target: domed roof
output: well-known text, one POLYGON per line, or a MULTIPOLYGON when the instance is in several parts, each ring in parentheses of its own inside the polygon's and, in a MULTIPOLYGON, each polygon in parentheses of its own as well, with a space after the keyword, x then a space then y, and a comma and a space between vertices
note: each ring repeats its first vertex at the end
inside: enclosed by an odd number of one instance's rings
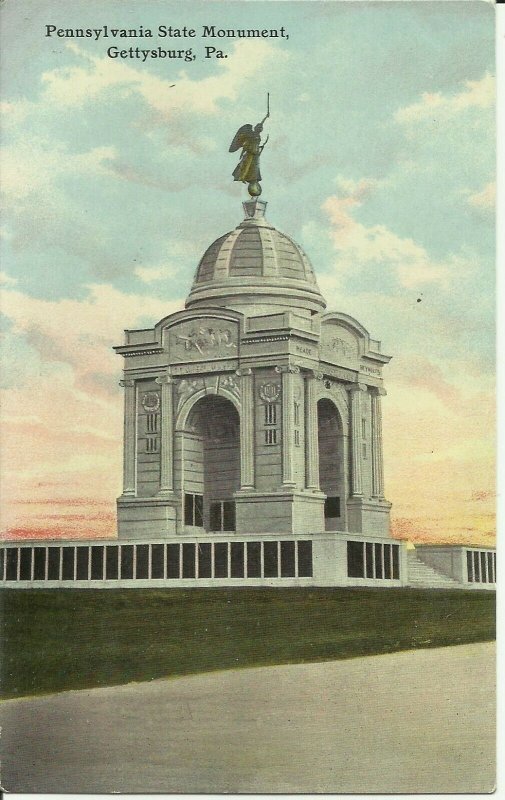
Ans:
POLYGON ((320 293, 312 266, 302 248, 289 237, 276 229, 264 218, 266 202, 256 199, 243 203, 246 218, 232 231, 219 238, 208 247, 198 266, 192 288, 186 303, 186 307, 215 305, 233 307, 256 304, 263 306, 286 306, 313 312, 322 310, 327 305, 320 293))

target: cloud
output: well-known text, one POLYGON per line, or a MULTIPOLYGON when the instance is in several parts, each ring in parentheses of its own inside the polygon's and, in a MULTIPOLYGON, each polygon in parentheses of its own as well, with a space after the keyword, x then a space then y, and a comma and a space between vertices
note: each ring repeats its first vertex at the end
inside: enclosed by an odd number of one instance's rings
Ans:
MULTIPOLYGON (((2 303, 10 324, 10 388, 4 398, 3 524, 17 535, 112 535, 115 529, 114 499, 121 487, 122 392, 117 385, 122 361, 110 348, 121 342, 123 327, 145 327, 183 304, 159 299, 166 280, 168 296, 180 274, 196 263, 208 232, 208 214, 221 213, 214 194, 184 192, 185 187, 199 183, 216 144, 208 131, 224 129, 240 105, 245 121, 249 102, 272 64, 282 71, 285 52, 267 42, 240 42, 225 62, 212 64, 205 79, 192 79, 171 62, 160 79, 145 64, 136 69, 73 45, 63 54, 71 66, 46 70, 36 99, 7 102, 4 109, 6 136, 18 137, 6 147, 6 196, 14 213, 7 250, 20 258, 20 280, 16 287, 9 266, 2 303), (56 293, 81 292, 80 299, 40 300, 23 291, 24 285, 47 296, 46 277, 56 293), (161 191, 178 193, 167 214, 161 191), (109 284, 120 275, 122 290, 109 284)), ((390 338, 385 349, 395 356, 385 375, 389 395, 384 401, 386 476, 396 532, 410 530, 412 539, 470 536, 482 540, 493 533, 493 391, 479 348, 492 327, 483 291, 469 290, 468 275, 484 276, 467 253, 445 255, 459 236, 451 204, 460 214, 462 201, 482 211, 491 197, 486 182, 493 172, 486 160, 485 131, 492 109, 493 79, 487 78, 467 83, 455 92, 418 95, 413 104, 397 111, 393 128, 399 149, 370 164, 369 177, 354 181, 341 175, 327 192, 324 227, 315 223, 314 250, 333 271, 319 274, 319 283, 337 307, 357 316, 375 334, 390 338), (434 213, 447 233, 433 243, 434 213), (434 212, 430 202, 441 199, 434 212)), ((328 165, 350 161, 345 135, 337 154, 333 135, 321 149, 307 138, 306 124, 293 125, 292 110, 276 124, 305 139, 294 148, 280 133, 269 141, 281 180, 275 190, 317 169, 331 182, 328 165)), ((319 180, 307 183, 311 201, 289 206, 294 225, 318 201, 319 180)), ((297 73, 304 101, 314 77, 297 73)), ((382 124, 371 109, 370 128, 382 124)), ((240 189, 230 181, 223 192, 240 189)))
MULTIPOLYGON (((387 351, 395 356, 384 375, 388 392, 383 405, 387 498, 393 502, 392 529, 396 536, 414 541, 445 541, 492 544, 495 533, 494 499, 489 489, 494 482, 494 382, 491 368, 484 362, 477 342, 485 327, 476 325, 485 309, 477 310, 475 302, 468 308, 468 292, 480 263, 471 253, 452 254, 436 259, 415 239, 400 236, 380 222, 364 224, 356 219, 369 199, 380 209, 377 196, 383 185, 367 179, 354 181, 337 178, 339 193, 328 198, 323 205, 330 226, 326 232, 333 249, 332 270, 317 277, 325 296, 338 298, 339 306, 365 323, 374 335, 387 335, 387 351), (464 302, 464 311, 458 303, 459 296, 464 302)), ((485 322, 489 324, 493 309, 487 308, 485 322)))
POLYGON ((17 205, 32 195, 48 195, 58 184, 60 178, 68 176, 92 176, 112 174, 109 164, 117 155, 114 147, 96 147, 82 153, 71 153, 66 146, 35 135, 33 136, 25 135, 19 137, 15 144, 2 148, 2 191, 7 201, 17 205))
MULTIPOLYGON (((130 277, 135 259, 152 261, 161 244, 157 192, 179 192, 202 181, 201 158, 216 148, 205 127, 206 117, 233 106, 251 80, 271 63, 279 64, 287 56, 268 41, 240 41, 235 45, 224 63, 215 63, 199 81, 180 71, 175 87, 173 78, 158 78, 144 65, 138 69, 110 59, 98 57, 72 43, 66 52, 77 64, 48 70, 42 74, 41 87, 36 100, 8 100, 3 107, 8 121, 2 158, 2 186, 7 231, 12 245, 9 253, 20 257, 22 270, 28 267, 22 261, 38 262, 34 273, 47 266, 47 260, 55 262, 66 288, 81 275, 84 280, 111 280, 121 276, 130 277), (132 233, 136 224, 143 230, 142 249, 132 233), (110 131, 106 122, 112 118, 119 121, 110 131)), ((182 223, 174 218, 166 225, 181 228, 182 223)), ((48 283, 57 292, 55 273, 48 283)))
POLYGON ((76 259, 93 274, 108 277, 124 271, 124 263, 110 242, 111 234, 107 219, 95 214, 95 205, 89 199, 86 207, 84 187, 88 181, 97 195, 99 178, 116 177, 112 167, 117 152, 114 146, 99 146, 77 153, 71 151, 71 144, 54 141, 47 136, 26 132, 20 133, 14 141, 2 148, 2 175, 1 190, 5 213, 5 232, 14 254, 19 255, 24 251, 30 251, 30 259, 42 257, 49 251, 54 259, 54 250, 64 251, 67 257, 64 269, 69 274, 68 256, 74 264, 76 259), (68 187, 75 187, 76 182, 80 182, 82 194, 73 193, 68 187))
POLYGON ((472 194, 468 194, 467 199, 468 204, 480 210, 486 211, 487 210, 494 210, 496 202, 496 186, 495 182, 490 182, 480 191, 472 194))
POLYGON ((162 317, 181 308, 182 300, 165 301, 158 298, 122 292, 111 285, 92 284, 87 287, 88 293, 84 300, 66 299, 56 301, 40 299, 12 289, 2 291, 2 312, 13 324, 13 334, 21 334, 36 351, 43 362, 59 362, 71 368, 77 387, 90 384, 89 388, 103 396, 103 385, 93 380, 93 375, 118 374, 121 366, 111 347, 121 343, 123 328, 143 327, 147 319, 153 324, 162 317))
POLYGON ((79 58, 87 62, 86 66, 64 67, 42 73, 45 100, 57 106, 80 108, 112 89, 120 94, 134 94, 141 97, 149 107, 164 117, 178 113, 211 115, 217 113, 221 100, 236 101, 243 83, 265 68, 268 63, 287 58, 286 54, 276 46, 264 41, 244 41, 235 44, 228 58, 220 65, 218 74, 198 80, 191 80, 184 71, 174 71, 169 79, 161 79, 149 72, 145 65, 140 70, 107 57, 100 58, 72 43, 67 43, 67 48, 79 58))
POLYGON ((29 101, 25 99, 21 99, 12 102, 6 101, 0 103, 0 114, 1 114, 4 127, 6 129, 12 126, 16 126, 23 122, 32 110, 34 105, 29 101))
MULTIPOLYGON (((60 531, 62 535, 73 535, 80 530, 80 536, 95 536, 104 531, 104 521, 96 519, 97 509, 105 509, 112 516, 115 496, 120 492, 119 480, 121 472, 121 396, 119 388, 106 399, 98 393, 84 387, 73 370, 62 364, 52 364, 41 374, 32 374, 27 381, 20 378, 17 385, 4 392, 1 425, 2 451, 1 477, 3 497, 1 523, 5 536, 17 536, 19 527, 51 537, 60 531), (79 523, 75 518, 74 502, 79 496, 92 499, 84 503, 83 515, 79 523)), ((110 524, 107 531, 112 534, 113 530, 110 524)))
POLYGON ((452 275, 468 268, 467 261, 461 257, 452 255, 443 260, 433 260, 424 247, 408 237, 400 237, 383 224, 364 225, 355 219, 354 214, 377 187, 377 182, 366 180, 356 182, 344 180, 340 177, 338 184, 342 190, 339 196, 335 195, 328 197, 322 206, 330 222, 329 235, 337 256, 334 268, 337 274, 354 272, 366 265, 382 265, 384 278, 385 271, 394 276, 399 285, 407 289, 414 289, 432 284, 447 290, 452 275))
POLYGON ((178 270, 174 265, 167 264, 156 266, 139 266, 135 267, 134 272, 135 276, 139 278, 144 283, 149 284, 158 281, 172 278, 177 274, 178 270))
POLYGON ((68 299, 57 301, 40 300, 9 287, 2 292, 2 311, 12 324, 10 340, 14 364, 10 388, 4 392, 1 422, 2 458, 1 482, 3 493, 2 524, 8 535, 111 536, 114 532, 114 499, 120 491, 122 394, 118 384, 123 361, 112 351, 112 345, 122 343, 124 327, 143 327, 180 308, 183 303, 121 292, 112 286, 92 284, 83 300, 68 299), (15 358, 15 351, 20 338, 36 353, 37 361, 15 358), (48 504, 61 502, 55 515, 48 514, 48 504), (76 514, 74 504, 82 501, 82 513, 76 514), (81 501, 78 487, 83 487, 81 501))
POLYGON ((0 285, 7 286, 13 286, 17 284, 17 279, 9 275, 5 272, 4 271, 0 271, 0 285))
POLYGON ((388 394, 383 403, 384 438, 387 496, 393 503, 393 530, 402 538, 406 537, 414 541, 464 541, 470 543, 491 543, 495 533, 495 495, 488 487, 494 487, 494 437, 495 401, 492 383, 484 376, 479 380, 468 380, 465 360, 436 362, 432 356, 413 356, 392 368, 388 383, 388 394))
POLYGON ((385 182, 376 180, 378 179, 363 178, 357 181, 340 175, 334 181, 342 194, 351 201, 358 205, 362 203, 366 199, 385 182))
POLYGON ((450 95, 444 95, 439 92, 432 93, 428 92, 423 93, 419 101, 396 111, 394 118, 400 125, 414 125, 428 120, 433 122, 450 120, 468 109, 475 109, 480 110, 494 107, 495 99, 495 78, 487 71, 482 79, 474 81, 466 81, 464 90, 450 95))

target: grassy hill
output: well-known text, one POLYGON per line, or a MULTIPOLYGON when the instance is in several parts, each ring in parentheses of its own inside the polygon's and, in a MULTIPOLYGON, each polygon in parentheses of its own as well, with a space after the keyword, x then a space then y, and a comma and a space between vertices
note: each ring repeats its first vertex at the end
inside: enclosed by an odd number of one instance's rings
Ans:
POLYGON ((110 685, 229 668, 339 659, 411 649, 442 646, 490 640, 495 637, 495 592, 436 591, 404 589, 314 588, 235 588, 197 589, 173 589, 87 590, 71 589, 45 590, 3 590, 1 596, 2 659, 1 672, 2 697, 10 697, 110 685))

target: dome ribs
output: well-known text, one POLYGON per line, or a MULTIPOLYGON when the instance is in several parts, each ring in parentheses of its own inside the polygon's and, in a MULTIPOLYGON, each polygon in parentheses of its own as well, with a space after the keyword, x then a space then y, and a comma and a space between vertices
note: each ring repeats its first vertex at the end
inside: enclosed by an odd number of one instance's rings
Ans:
POLYGON ((263 260, 264 268, 263 273, 265 277, 273 276, 271 277, 278 276, 278 269, 277 252, 274 241, 274 229, 261 228, 259 232, 263 253, 263 260))
POLYGON ((288 236, 282 233, 269 224, 264 215, 265 201, 252 201, 244 204, 246 218, 232 231, 219 238, 208 248, 200 262, 190 294, 186 302, 186 307, 209 304, 234 308, 254 304, 255 295, 259 298, 263 308, 270 305, 277 310, 281 305, 312 313, 325 307, 325 302, 319 291, 311 264, 302 248, 288 236))
POLYGON ((236 229, 225 237, 216 259, 214 272, 210 279, 227 277, 230 273, 230 266, 236 242, 240 235, 239 231, 236 229))

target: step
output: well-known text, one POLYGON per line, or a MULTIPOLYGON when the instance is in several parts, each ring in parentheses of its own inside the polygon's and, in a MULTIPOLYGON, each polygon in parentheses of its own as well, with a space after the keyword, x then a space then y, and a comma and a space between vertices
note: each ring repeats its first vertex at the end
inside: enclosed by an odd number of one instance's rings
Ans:
POLYGON ((454 579, 440 572, 431 566, 421 561, 415 552, 407 552, 408 581, 408 585, 429 588, 461 588, 461 585, 454 579))

